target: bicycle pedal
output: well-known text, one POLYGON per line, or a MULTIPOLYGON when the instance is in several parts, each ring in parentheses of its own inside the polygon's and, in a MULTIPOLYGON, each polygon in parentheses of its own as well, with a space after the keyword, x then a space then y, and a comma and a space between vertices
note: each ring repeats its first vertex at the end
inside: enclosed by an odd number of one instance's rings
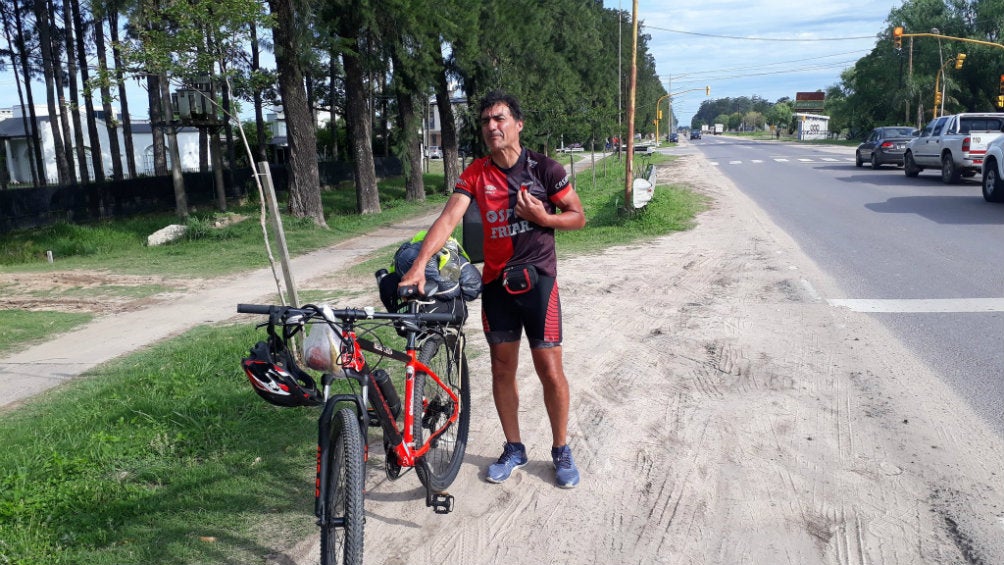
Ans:
POLYGON ((454 505, 454 497, 447 493, 436 493, 428 492, 426 499, 426 503, 428 507, 432 507, 435 513, 440 514, 447 514, 453 511, 454 505))

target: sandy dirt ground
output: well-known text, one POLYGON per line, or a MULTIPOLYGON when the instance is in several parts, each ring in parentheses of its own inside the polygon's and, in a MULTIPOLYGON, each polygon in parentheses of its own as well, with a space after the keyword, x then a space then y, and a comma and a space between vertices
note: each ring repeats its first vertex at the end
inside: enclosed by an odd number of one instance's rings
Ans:
MULTIPOLYGON (((464 466, 450 491, 456 498, 456 511, 443 517, 426 508, 417 478, 410 473, 391 483, 383 476, 379 453, 370 459, 366 503, 366 564, 588 564, 999 564, 1004 562, 1004 444, 925 366, 909 353, 875 319, 827 304, 842 293, 762 212, 702 157, 686 156, 660 171, 660 182, 687 184, 714 200, 694 230, 566 261, 559 265, 565 324, 564 356, 571 385, 570 443, 582 473, 582 484, 572 491, 555 488, 549 454, 550 434, 538 383, 525 351, 520 371, 521 423, 531 462, 501 486, 484 482, 484 469, 499 455, 503 439, 492 402, 486 348, 477 324, 469 324, 473 401, 471 434, 464 466)), ((317 564, 316 535, 270 557, 269 564, 317 564)))
MULTIPOLYGON (((501 486, 484 482, 484 469, 500 454, 503 439, 491 399, 489 364, 474 302, 469 326, 473 408, 466 462, 451 490, 457 505, 450 515, 437 515, 424 506, 424 492, 412 472, 391 483, 384 477, 378 437, 367 474, 365 563, 390 565, 457 564, 849 564, 1004 564, 1004 444, 928 369, 871 317, 829 305, 825 299, 844 297, 840 289, 720 173, 700 156, 690 155, 660 169, 660 182, 684 184, 708 196, 712 202, 693 230, 560 262, 559 275, 564 312, 565 364, 571 387, 570 443, 582 474, 582 485, 570 491, 554 487, 549 451, 551 438, 538 383, 525 349, 520 372, 522 432, 532 461, 501 486)), ((316 534, 265 557, 269 565, 311 565, 318 563, 316 534)), ((96 303, 67 305, 67 310, 131 309, 162 298, 124 299, 83 292, 96 303)), ((6 307, 27 306, 32 285, 27 274, 15 282, 1 278, 6 307)), ((61 281, 69 287, 158 284, 164 281, 114 279, 61 281)), ((321 277, 309 284, 322 289, 347 282, 321 277)), ((53 288, 50 273, 37 286, 53 288)))

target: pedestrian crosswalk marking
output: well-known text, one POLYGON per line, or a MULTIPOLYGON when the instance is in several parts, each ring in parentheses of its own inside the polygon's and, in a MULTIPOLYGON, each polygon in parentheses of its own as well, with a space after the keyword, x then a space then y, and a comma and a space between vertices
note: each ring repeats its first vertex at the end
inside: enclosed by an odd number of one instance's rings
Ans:
MULTIPOLYGON (((853 162, 856 160, 852 157, 839 158, 831 157, 821 157, 817 158, 797 158, 797 161, 801 163, 830 162, 853 162)), ((759 159, 751 159, 750 161, 736 160, 728 161, 728 165, 762 164, 766 161, 759 159)), ((787 163, 792 161, 787 158, 773 158, 773 161, 780 163, 787 163)), ((710 161, 709 164, 714 167, 719 167, 722 163, 715 161, 710 161)))

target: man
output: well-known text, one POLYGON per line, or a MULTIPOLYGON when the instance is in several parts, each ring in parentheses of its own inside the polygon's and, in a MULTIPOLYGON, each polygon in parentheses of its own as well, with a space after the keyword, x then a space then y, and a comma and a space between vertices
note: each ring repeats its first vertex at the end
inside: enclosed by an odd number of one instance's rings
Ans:
POLYGON ((518 415, 519 399, 516 376, 522 332, 527 335, 534 367, 540 380, 552 433, 552 455, 558 487, 573 488, 579 483, 579 474, 566 441, 570 391, 563 369, 561 342, 561 314, 556 275, 555 229, 580 229, 586 222, 581 203, 562 166, 546 156, 524 148, 519 141, 524 122, 518 101, 510 95, 494 91, 479 104, 481 133, 491 155, 474 161, 462 174, 443 211, 430 228, 412 268, 403 277, 400 285, 424 285, 424 264, 441 248, 462 218, 472 200, 477 200, 483 223, 484 251, 482 323, 490 349, 494 400, 506 440, 501 457, 487 469, 487 481, 495 483, 506 481, 514 470, 527 464, 528 458, 520 433, 518 415))

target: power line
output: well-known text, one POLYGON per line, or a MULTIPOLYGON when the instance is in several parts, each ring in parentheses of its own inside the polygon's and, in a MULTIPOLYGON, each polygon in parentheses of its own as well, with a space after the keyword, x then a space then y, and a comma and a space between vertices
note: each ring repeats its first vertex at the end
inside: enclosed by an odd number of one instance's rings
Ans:
POLYGON ((674 33, 712 38, 754 41, 779 42, 811 42, 834 41, 847 41, 852 40, 875 39, 875 35, 867 36, 837 37, 831 38, 771 38, 722 35, 671 29, 648 25, 644 25, 645 29, 650 29, 674 33))

